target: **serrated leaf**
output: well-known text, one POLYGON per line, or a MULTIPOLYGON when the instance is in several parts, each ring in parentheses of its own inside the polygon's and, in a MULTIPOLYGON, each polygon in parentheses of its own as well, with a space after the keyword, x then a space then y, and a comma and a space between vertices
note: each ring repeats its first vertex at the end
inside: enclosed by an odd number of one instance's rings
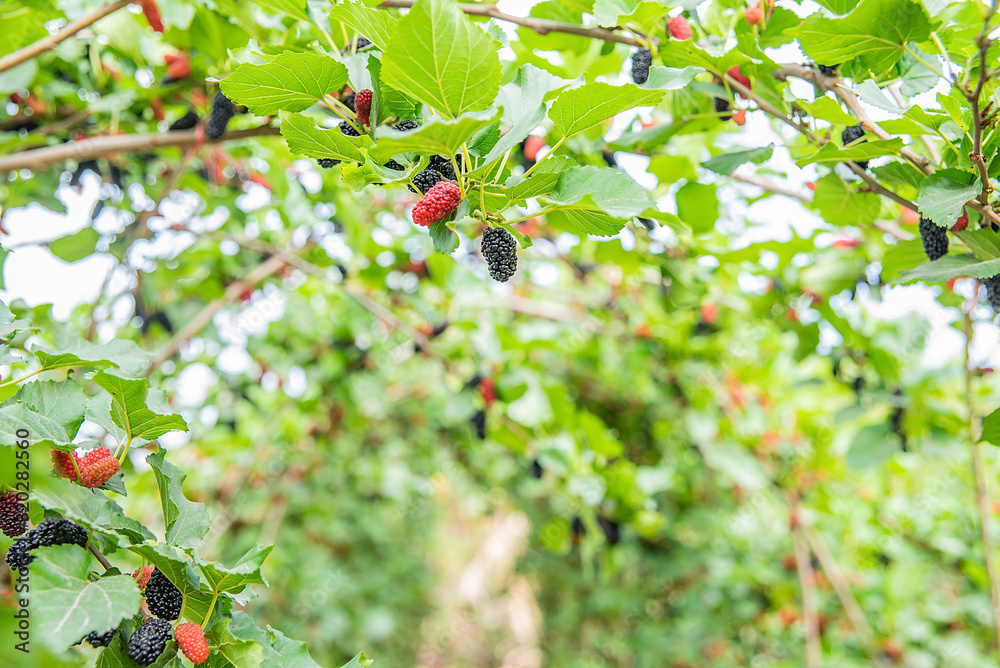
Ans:
POLYGON ((384 51, 382 74, 386 83, 431 107, 447 118, 454 118, 466 112, 482 110, 494 102, 499 88, 501 71, 496 43, 481 30, 471 23, 453 0, 419 0, 400 21, 384 51))
POLYGON ((47 416, 36 413, 24 404, 18 403, 12 403, 0 407, 0 444, 10 447, 20 438, 15 435, 19 429, 27 429, 33 439, 47 439, 61 444, 69 442, 72 438, 61 424, 47 416))
POLYGON ((24 404, 37 414, 42 415, 56 422, 63 428, 70 440, 75 436, 85 417, 85 409, 86 395, 81 385, 70 378, 62 382, 52 381, 39 381, 23 384, 12 400, 24 404))
POLYGON ((62 237, 49 243, 49 250, 57 257, 66 262, 75 262, 91 255, 95 252, 95 245, 100 238, 100 233, 88 226, 74 234, 62 237))
POLYGON ((967 201, 978 196, 982 188, 982 183, 971 174, 954 170, 945 170, 928 176, 921 184, 917 199, 918 207, 922 216, 927 217, 940 226, 950 228, 962 214, 963 208, 967 201))
POLYGON ((921 42, 927 39, 930 33, 930 20, 923 6, 910 0, 864 0, 845 17, 836 19, 828 18, 817 12, 808 18, 795 33, 805 53, 816 61, 825 64, 843 63, 856 58, 864 69, 880 74, 886 71, 896 63, 904 52, 907 42, 921 42))
POLYGON ((702 163, 703 167, 722 175, 729 175, 740 165, 748 163, 759 165, 769 160, 773 152, 773 144, 769 146, 722 154, 711 158, 702 163))
MULTIPOLYGON (((305 642, 289 639, 279 631, 268 626, 268 630, 274 637, 272 647, 288 668, 320 668, 318 664, 310 656, 305 642)), ((373 663, 361 653, 345 666, 345 668, 365 668, 373 663)))
POLYGON ((854 91, 861 100, 875 107, 894 114, 902 115, 906 112, 893 100, 889 99, 874 80, 868 79, 854 87, 854 91))
POLYGON ((267 63, 260 65, 245 62, 219 83, 222 90, 232 101, 246 106, 256 115, 276 115, 279 111, 300 112, 322 100, 326 94, 338 91, 347 81, 347 70, 345 66, 332 58, 310 53, 299 53, 286 51, 267 63))
POLYGON ((115 339, 103 344, 95 344, 80 338, 75 338, 59 346, 57 350, 49 352, 35 350, 33 352, 46 368, 66 368, 74 366, 104 367, 111 366, 118 368, 124 375, 138 377, 142 375, 151 357, 149 353, 140 349, 134 341, 123 339, 115 339))
POLYGON ((811 164, 866 160, 886 155, 896 155, 903 144, 901 138, 895 138, 890 140, 885 140, 862 142, 846 148, 838 146, 832 142, 827 142, 814 154, 797 159, 796 164, 801 167, 811 164))
POLYGON ((555 156, 547 159, 526 179, 521 176, 509 176, 504 185, 508 188, 507 196, 514 202, 544 195, 552 191, 558 182, 561 172, 578 165, 568 156, 555 156))
POLYGON ((68 518, 95 531, 122 536, 128 540, 130 544, 136 545, 155 538, 142 524, 126 516, 123 509, 116 503, 101 492, 95 492, 58 477, 44 487, 37 487, 31 491, 33 498, 46 508, 58 511, 68 518))
POLYGON ((388 12, 368 7, 360 2, 344 2, 333 7, 329 14, 331 18, 349 26, 359 33, 367 38, 381 50, 387 50, 390 39, 398 24, 398 20, 388 12))
POLYGON ((986 260, 1000 258, 1000 237, 989 228, 981 228, 979 229, 968 229, 957 233, 957 235, 973 253, 976 258, 980 260, 986 260))
POLYGON ((882 202, 878 195, 868 192, 861 192, 853 185, 833 172, 824 176, 816 182, 816 191, 810 206, 832 225, 849 225, 868 224, 874 222, 881 210, 882 202))
POLYGON ((543 122, 546 114, 546 99, 554 92, 564 89, 570 82, 527 63, 520 67, 513 81, 500 88, 496 103, 503 111, 502 122, 511 126, 484 158, 484 164, 488 164, 502 157, 507 151, 521 142, 536 128, 543 122))
POLYGON ((274 546, 263 547, 257 543, 233 567, 225 567, 215 562, 211 562, 195 557, 197 563, 205 580, 206 585, 214 592, 229 594, 237 594, 250 584, 258 584, 267 585, 267 582, 260 573, 261 565, 272 550, 274 546))
POLYGON ((607 167, 585 166, 577 166, 561 171, 555 187, 545 198, 556 204, 572 204, 588 198, 599 208, 611 216, 623 218, 630 218, 638 215, 651 206, 647 192, 630 177, 622 171, 607 167))
POLYGON ((297 19, 308 22, 311 21, 307 9, 305 0, 256 0, 260 6, 271 10, 277 13, 282 13, 297 19))
POLYGON ((439 220, 430 226, 429 233, 436 249, 440 252, 448 255, 458 248, 459 240, 457 235, 447 224, 445 220, 439 220))
POLYGON ((619 113, 641 106, 649 106, 657 104, 665 93, 661 91, 644 90, 633 84, 614 86, 601 82, 595 82, 562 93, 554 102, 549 113, 549 117, 560 131, 567 136, 576 134, 614 117, 619 113))
POLYGON ((500 125, 500 121, 495 121, 488 126, 478 131, 467 143, 467 148, 470 154, 475 157, 482 157, 487 154, 495 147, 501 136, 500 125))
POLYGON ((371 146, 371 140, 366 134, 359 137, 349 137, 337 129, 328 130, 317 127, 312 119, 302 114, 283 112, 280 115, 282 121, 280 131, 290 150, 294 153, 317 159, 330 158, 351 162, 362 163, 366 160, 362 147, 371 146))
POLYGON ((211 525, 211 520, 207 509, 203 504, 192 502, 185 497, 183 491, 183 482, 186 477, 178 468, 165 460, 165 450, 147 456, 146 461, 153 469, 159 491, 166 530, 165 538, 168 543, 183 548, 194 547, 200 544, 211 525))
POLYGON ((550 223, 574 233, 582 235, 590 235, 607 237, 617 235, 625 226, 625 221, 611 216, 592 205, 582 203, 576 206, 565 206, 548 214, 548 219, 550 223))
POLYGON ((374 161, 384 161, 403 153, 417 153, 423 155, 454 155, 462 145, 480 130, 487 127, 499 119, 501 112, 497 109, 480 112, 464 114, 453 120, 436 119, 426 123, 417 129, 403 132, 388 128, 379 128, 376 133, 377 144, 369 151, 374 161))
POLYGON ((918 280, 934 283, 944 283, 954 278, 966 276, 982 279, 991 277, 1000 274, 1000 259, 981 261, 971 256, 963 254, 950 254, 932 262, 926 262, 911 270, 903 273, 893 282, 903 284, 918 280))
POLYGON ((165 415, 156 413, 146 405, 148 381, 144 379, 132 380, 112 376, 102 371, 93 376, 93 381, 112 395, 111 416, 116 425, 123 429, 127 439, 139 438, 154 439, 170 431, 187 431, 187 424, 180 415, 175 414, 165 415))
POLYGON ((844 111, 840 105, 833 99, 829 97, 820 97, 812 102, 798 99, 794 100, 793 104, 815 118, 839 125, 854 125, 856 121, 853 116, 844 111))
POLYGON ((92 631, 116 627, 124 619, 139 612, 140 594, 134 580, 126 575, 107 576, 90 583, 87 577, 91 569, 92 555, 75 544, 37 548, 33 553, 34 559, 30 566, 32 627, 34 638, 53 651, 61 652, 92 631))
POLYGON ((667 90, 674 90, 682 88, 686 86, 698 75, 704 72, 704 68, 691 66, 680 68, 658 66, 650 67, 648 79, 645 85, 646 89, 667 90))

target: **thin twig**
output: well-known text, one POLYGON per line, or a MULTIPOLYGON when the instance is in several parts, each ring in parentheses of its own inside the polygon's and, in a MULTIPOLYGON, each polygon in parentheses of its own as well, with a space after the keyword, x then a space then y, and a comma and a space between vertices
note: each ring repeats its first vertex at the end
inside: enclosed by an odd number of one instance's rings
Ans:
POLYGON ((850 584, 840 568, 834 556, 830 552, 822 536, 811 527, 806 527, 803 531, 827 578, 831 582, 849 620, 860 638, 865 652, 874 663, 878 664, 878 647, 875 642, 869 623, 853 592, 850 584))
MULTIPOLYGON (((795 557, 802 595, 803 617, 806 633, 806 668, 820 668, 822 661, 822 649, 819 634, 817 595, 813 579, 813 572, 810 560, 808 545, 802 533, 800 526, 792 526, 792 534, 795 557)), ((798 506, 792 508, 793 517, 797 516, 799 511, 798 506)))
POLYGON ((113 566, 101 552, 96 547, 92 540, 88 544, 89 549, 105 569, 106 570, 110 570, 113 566))
MULTIPOLYGON (((186 147, 194 145, 197 141, 195 130, 96 137, 43 148, 33 149, 0 157, 0 173, 21 169, 43 170, 55 164, 59 164, 70 159, 80 161, 94 159, 110 153, 136 152, 169 146, 186 147)), ((279 135, 279 130, 269 125, 263 125, 253 128, 233 131, 224 135, 220 141, 231 141, 250 137, 279 135)))
POLYGON ((63 41, 108 15, 130 4, 131 0, 119 0, 106 5, 68 24, 56 32, 41 39, 19 50, 0 58, 0 72, 3 72, 34 58, 53 48, 63 41))
MULTIPOLYGON (((634 38, 601 28, 590 28, 530 17, 521 17, 500 12, 495 5, 459 4, 460 10, 469 15, 488 17, 516 24, 530 29, 543 35, 555 32, 571 34, 589 38, 635 46, 647 46, 644 43, 634 38)), ((414 0, 385 0, 376 6, 383 9, 394 8, 411 8, 414 4, 414 0)))
MULTIPOLYGON (((933 143, 927 135, 921 134, 919 138, 924 147, 927 152, 932 163, 936 166, 940 164, 941 160, 939 152, 933 143)), ((907 103, 900 92, 893 86, 889 86, 888 89, 893 98, 902 109, 907 103)))
POLYGON ((973 401, 973 379, 974 371, 971 364, 972 326, 971 312, 975 296, 966 307, 962 309, 966 342, 964 349, 965 381, 965 396, 967 404, 969 430, 971 441, 973 470, 976 482, 977 503, 984 554, 984 559, 989 582, 995 635, 994 640, 1000 650, 1000 582, 993 557, 994 545, 988 521, 992 515, 992 503, 990 497, 987 477, 979 443, 980 429, 973 401))
POLYGON ((997 9, 998 0, 993 0, 991 7, 984 20, 983 29, 976 39, 979 56, 979 70, 977 84, 974 90, 966 92, 966 96, 971 106, 971 114, 973 126, 973 148, 969 155, 971 162, 978 170, 982 184, 982 188, 977 200, 986 207, 989 203, 989 195, 993 189, 989 179, 988 170, 982 152, 982 136, 984 120, 980 110, 979 101, 986 82, 989 77, 989 72, 987 66, 987 53, 991 42, 989 38, 990 28, 990 22, 997 9))

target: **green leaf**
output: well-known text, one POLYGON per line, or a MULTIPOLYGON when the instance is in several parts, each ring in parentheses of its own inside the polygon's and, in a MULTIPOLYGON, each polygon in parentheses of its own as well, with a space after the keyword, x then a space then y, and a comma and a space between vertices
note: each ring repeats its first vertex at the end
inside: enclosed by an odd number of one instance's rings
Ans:
POLYGON ((557 210, 548 214, 548 221, 552 224, 579 235, 613 236, 620 232, 625 226, 625 221, 611 216, 600 210, 595 206, 582 203, 577 206, 562 206, 557 210))
POLYGON ((501 136, 500 121, 495 121, 488 126, 477 132, 467 143, 467 148, 470 154, 475 157, 481 157, 487 154, 495 147, 501 136))
POLYGON ((495 42, 469 20, 453 0, 419 0, 402 19, 385 49, 382 74, 386 83, 435 109, 445 118, 454 118, 466 112, 483 110, 494 102, 499 88, 501 70, 495 42))
POLYGON ((759 165, 769 160, 773 152, 773 145, 718 155, 702 163, 705 168, 722 175, 729 175, 740 165, 748 163, 759 165))
POLYGON ((980 442, 987 442, 1000 447, 1000 409, 997 409, 984 418, 982 428, 982 433, 980 437, 980 442))
POLYGON ((686 224, 690 226, 695 233, 702 233, 713 229, 718 216, 718 202, 715 185, 689 182, 678 191, 676 197, 679 218, 686 224))
POLYGON ((13 400, 24 404, 37 414, 53 420, 62 427, 71 439, 75 436, 85 417, 85 409, 86 395, 81 385, 70 378, 63 381, 38 381, 24 384, 19 389, 13 400))
POLYGON ((648 79, 645 85, 646 89, 669 90, 674 90, 682 88, 686 86, 698 75, 704 72, 704 68, 691 66, 680 68, 658 66, 650 67, 648 79))
POLYGON ((154 439, 168 432, 176 430, 187 431, 187 425, 181 416, 176 414, 164 415, 156 413, 147 407, 146 402, 148 383, 145 379, 133 380, 116 377, 103 372, 98 372, 93 376, 93 381, 112 395, 111 416, 116 425, 123 429, 128 440, 135 438, 154 439))
POLYGON ((979 229, 968 229, 957 233, 957 235, 973 253, 976 258, 980 260, 986 260, 1000 258, 1000 237, 989 228, 981 228, 979 229))
POLYGON ((123 339, 115 339, 103 344, 95 344, 81 338, 74 338, 54 352, 32 351, 46 369, 78 367, 103 367, 112 366, 117 368, 125 375, 137 377, 142 375, 150 358, 150 354, 140 349, 134 341, 123 339))
POLYGON ((398 20, 388 12, 368 7, 360 2, 342 2, 331 9, 329 14, 332 19, 348 25, 358 33, 366 37, 381 50, 387 51, 390 39, 398 24, 398 20))
POLYGON ((183 482, 186 477, 178 468, 165 460, 165 451, 161 450, 148 456, 145 460, 153 469, 160 496, 166 531, 165 536, 167 543, 183 548, 194 547, 199 545, 211 526, 211 521, 207 508, 202 504, 189 501, 183 493, 183 482))
POLYGON ((839 125, 853 125, 857 123, 855 118, 843 110, 841 106, 833 99, 829 97, 818 97, 813 103, 798 99, 794 100, 793 104, 815 118, 839 125))
POLYGON ((558 183, 561 173, 577 165, 572 159, 566 156, 553 156, 540 163, 530 177, 526 179, 521 176, 509 176, 504 184, 508 189, 507 194, 511 202, 516 202, 530 198, 542 196, 552 191, 558 183))
POLYGON ((73 438, 60 423, 44 415, 34 412, 27 406, 21 403, 12 403, 0 407, 0 443, 10 448, 19 438, 15 433, 20 429, 27 429, 33 439, 46 439, 60 444, 67 443, 73 438))
POLYGON ((809 17, 795 33, 805 53, 817 62, 827 64, 844 63, 856 58, 862 68, 880 74, 886 71, 898 61, 905 50, 907 42, 922 42, 930 36, 930 20, 923 6, 910 0, 863 0, 850 14, 842 18, 832 19, 817 13, 809 17))
POLYGON ((134 580, 129 575, 112 575, 99 578, 93 582, 87 580, 94 559, 89 552, 75 544, 37 548, 33 553, 35 558, 29 567, 31 588, 30 598, 33 638, 53 651, 62 652, 92 631, 117 627, 122 620, 139 612, 140 594, 134 580))
POLYGON ((307 3, 303 0, 256 0, 260 6, 278 13, 282 13, 302 21, 311 22, 307 8, 307 3))
POLYGON ((212 590, 202 582, 202 572, 193 559, 180 549, 163 543, 147 543, 130 546, 128 550, 142 557, 165 575, 181 592, 184 598, 184 611, 183 616, 190 620, 199 622, 207 616, 213 599, 212 590))
POLYGON ((317 159, 332 158, 344 161, 362 163, 366 160, 362 147, 371 145, 371 140, 366 134, 359 137, 347 137, 339 129, 328 130, 317 127, 312 119, 301 114, 281 112, 281 133, 292 152, 317 159))
POLYGON ((898 153, 903 144, 901 138, 896 138, 889 140, 885 140, 862 142, 847 148, 840 147, 832 142, 827 142, 814 154, 795 160, 796 164, 801 167, 815 163, 831 163, 847 161, 867 160, 886 155, 894 155, 898 153))
POLYGON ((942 227, 950 228, 962 214, 963 209, 967 201, 978 196, 982 188, 982 182, 972 174, 951 169, 938 172, 927 177, 921 185, 917 199, 918 207, 922 216, 929 218, 936 224, 942 227))
POLYGON ((95 252, 95 245, 100 238, 100 233, 88 226, 74 234, 62 237, 49 243, 49 250, 57 257, 66 262, 75 262, 91 255, 95 252))
POLYGON ((480 130, 489 126, 499 119, 500 111, 496 109, 481 112, 464 114, 452 120, 435 119, 414 130, 401 132, 385 127, 379 128, 376 132, 377 144, 369 151, 375 161, 384 161, 403 153, 417 153, 423 155, 436 155, 453 156, 463 144, 480 130))
POLYGON ((514 80, 500 88, 496 104, 503 108, 502 122, 511 126, 484 158, 484 164, 488 164, 500 158, 509 150, 521 142, 536 128, 543 122, 546 114, 546 99, 555 92, 564 89, 570 82, 527 63, 518 69, 514 80))
POLYGON ((945 283, 953 278, 966 276, 979 279, 988 278, 1000 274, 1000 259, 981 261, 971 256, 963 254, 949 254, 937 260, 924 263, 912 270, 903 273, 893 282, 903 284, 919 280, 934 283, 945 283))
POLYGON ((561 172, 555 187, 545 198, 556 204, 573 204, 586 199, 611 216, 629 218, 639 215, 652 205, 647 192, 630 177, 622 171, 607 167, 575 166, 561 172))
POLYGON ((300 112, 322 100, 325 95, 339 90, 347 82, 347 69, 343 64, 331 58, 310 53, 299 53, 286 51, 267 63, 260 65, 245 63, 241 65, 220 83, 222 90, 232 101, 246 106, 256 115, 276 115, 279 111, 300 112))
POLYGON ((855 436, 848 451, 846 459, 849 467, 857 470, 875 467, 891 457, 896 452, 900 450, 900 445, 897 437, 889 431, 888 424, 864 426, 855 436))
POLYGON ((432 240, 436 249, 440 252, 445 254, 449 254, 453 252, 458 248, 459 240, 457 235, 447 224, 445 220, 439 220, 432 224, 429 231, 432 240))
POLYGON ((271 552, 274 546, 263 547, 257 543, 232 567, 224 567, 218 563, 202 560, 196 556, 195 560, 199 567, 207 585, 212 591, 222 594, 237 594, 251 584, 268 585, 260 572, 262 563, 271 552))
POLYGON ((810 206, 832 225, 847 225, 870 224, 878 217, 882 207, 881 197, 873 193, 859 191, 854 184, 848 182, 835 173, 831 173, 824 176, 816 182, 816 191, 810 206))
POLYGON ((898 105, 895 101, 886 96, 874 80, 869 79, 854 87, 854 91, 861 100, 875 107, 894 114, 901 115, 906 111, 898 105))
POLYGON ((126 516, 123 509, 115 502, 99 491, 93 491, 61 478, 53 478, 47 485, 35 487, 32 491, 33 498, 46 508, 58 511, 66 517, 83 525, 94 531, 122 536, 128 540, 130 544, 136 545, 155 538, 144 526, 135 520, 126 516))
POLYGON ((567 136, 576 134, 614 117, 619 113, 641 106, 649 106, 657 104, 665 93, 661 91, 644 90, 633 84, 614 86, 601 82, 595 82, 562 93, 552 105, 549 116, 560 132, 567 136))
POLYGON ((366 668, 372 664, 373 660, 368 659, 362 651, 349 662, 340 668, 366 668))

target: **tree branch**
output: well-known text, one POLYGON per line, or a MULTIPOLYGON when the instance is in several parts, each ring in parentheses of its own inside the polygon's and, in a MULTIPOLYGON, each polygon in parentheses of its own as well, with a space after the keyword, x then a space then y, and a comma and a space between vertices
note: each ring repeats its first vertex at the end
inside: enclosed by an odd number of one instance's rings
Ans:
POLYGON ((987 64, 987 53, 991 42, 989 38, 990 26, 990 21, 997 9, 997 0, 993 0, 991 7, 984 20, 983 30, 976 38, 979 56, 979 70, 977 84, 973 91, 967 91, 966 97, 970 103, 973 127, 973 148, 969 155, 972 164, 977 168, 982 184, 982 189, 977 200, 986 207, 989 203, 989 195, 993 190, 982 151, 982 137, 984 122, 979 103, 982 92, 989 75, 987 64))
POLYGON ((803 614, 803 621, 806 633, 806 668, 820 668, 822 661, 822 649, 819 634, 817 594, 813 580, 813 572, 810 560, 808 545, 802 533, 802 527, 798 526, 795 519, 801 511, 797 505, 792 508, 793 525, 792 534, 796 563, 802 596, 803 614))
MULTIPOLYGON (((103 136, 43 148, 33 149, 0 157, 0 173, 21 169, 44 170, 52 165, 72 159, 79 161, 94 159, 110 153, 123 152, 134 152, 170 146, 187 147, 196 144, 195 130, 139 134, 103 136)), ((279 135, 278 129, 266 124, 255 128, 233 131, 224 135, 220 141, 231 141, 250 137, 279 135)))
MULTIPOLYGON (((631 37, 598 27, 590 28, 530 17, 520 17, 500 12, 495 5, 465 4, 459 4, 462 11, 469 15, 488 17, 516 24, 530 29, 544 35, 553 32, 566 33, 609 42, 626 44, 632 46, 646 46, 641 42, 631 37)), ((394 8, 409 8, 413 6, 415 0, 385 0, 376 6, 383 9, 394 8)))
POLYGON ((113 566, 101 552, 97 548, 91 539, 88 543, 88 548, 93 554, 105 569, 106 571, 111 569, 113 566))
POLYGON ((989 524, 989 520, 993 513, 989 492, 987 476, 979 443, 980 429, 973 402, 973 379, 974 371, 971 365, 972 325, 971 311, 975 304, 977 289, 966 307, 962 309, 966 344, 964 348, 965 396, 967 404, 968 420, 972 452, 972 462, 976 485, 977 504, 984 555, 984 559, 989 582, 995 636, 993 640, 1000 650, 1000 582, 993 557, 994 546, 989 524))
POLYGON ((34 58, 53 48, 63 41, 108 15, 128 5, 133 0, 117 0, 69 23, 56 32, 41 39, 19 50, 0 58, 0 72, 3 72, 34 58))

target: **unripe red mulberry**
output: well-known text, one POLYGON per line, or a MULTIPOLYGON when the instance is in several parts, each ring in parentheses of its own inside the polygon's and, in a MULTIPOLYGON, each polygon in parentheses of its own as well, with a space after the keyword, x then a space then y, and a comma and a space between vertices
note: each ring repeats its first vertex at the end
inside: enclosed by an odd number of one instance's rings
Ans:
POLYGON ((746 110, 740 109, 733 112, 732 119, 738 126, 743 126, 746 121, 746 110))
POLYGON ((674 39, 683 41, 690 40, 693 34, 688 20, 683 16, 677 16, 669 19, 667 26, 669 32, 674 39))
POLYGON ((413 222, 421 226, 428 227, 433 223, 451 214, 458 206, 461 200, 461 194, 458 186, 446 181, 440 181, 434 185, 414 207, 412 211, 413 222))
POLYGON ((759 4, 749 8, 747 8, 744 13, 744 17, 748 25, 753 26, 761 24, 764 18, 763 12, 759 4))
POLYGON ((78 459, 78 464, 80 471, 80 484, 89 488, 96 488, 104 484, 120 470, 120 464, 107 447, 100 447, 87 453, 82 459, 78 459))
MULTIPOLYGON (((726 74, 732 79, 749 90, 752 89, 752 84, 750 79, 746 76, 742 74, 738 66, 733 66, 728 69, 726 74)), ((737 94, 746 99, 746 95, 737 90, 737 94)))
POLYGON ((369 125, 371 107, 373 98, 373 94, 371 90, 366 89, 356 93, 355 104, 355 113, 358 121, 364 125, 369 125))
POLYGON ((198 624, 194 622, 188 622, 178 625, 174 631, 174 638, 179 648, 187 658, 197 665, 203 663, 208 659, 209 653, 208 645, 202 627, 198 624))

